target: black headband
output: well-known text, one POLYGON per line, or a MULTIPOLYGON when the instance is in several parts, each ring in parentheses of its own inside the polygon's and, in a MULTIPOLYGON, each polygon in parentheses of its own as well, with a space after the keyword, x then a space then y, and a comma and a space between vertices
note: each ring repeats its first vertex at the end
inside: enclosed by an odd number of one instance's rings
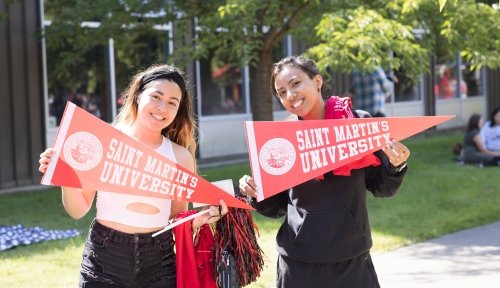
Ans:
POLYGON ((158 80, 164 79, 174 81, 180 88, 184 96, 186 88, 184 79, 178 72, 174 71, 157 71, 143 77, 143 80, 141 85, 140 86, 140 90, 144 89, 144 86, 153 81, 158 80))

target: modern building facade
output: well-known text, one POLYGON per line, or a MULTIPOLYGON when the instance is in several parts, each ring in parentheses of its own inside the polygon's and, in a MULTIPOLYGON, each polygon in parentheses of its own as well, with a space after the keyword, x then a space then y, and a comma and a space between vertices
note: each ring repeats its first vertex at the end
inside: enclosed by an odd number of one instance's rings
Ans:
POLYGON ((0 146, 3 156, 0 162, 0 189, 31 185, 40 181, 40 176, 37 165, 40 153, 45 147, 46 132, 44 122, 44 86, 41 41, 35 36, 40 27, 39 1, 20 1, 7 9, 4 1, 0 1, 0 14, 7 15, 7 19, 0 22, 0 146))
MULTIPOLYGON (((170 54, 176 48, 170 37, 175 32, 173 26, 167 23, 139 40, 144 44, 141 55, 133 68, 124 54, 125 48, 111 38, 105 46, 94 47, 87 52, 84 64, 73 74, 78 75, 78 83, 62 83, 55 78, 56 71, 52 60, 55 52, 44 39, 37 36, 37 32, 51 24, 50 14, 44 11, 43 0, 26 0, 17 2, 8 8, 0 1, 0 12, 9 16, 0 23, 0 98, 2 104, 0 108, 0 147, 5 154, 0 166, 0 190, 39 184, 41 174, 37 170, 40 151, 52 145, 66 101, 73 101, 98 117, 109 122, 113 119, 120 104, 118 96, 131 75, 139 67, 149 66, 152 60, 170 54)), ((230 158, 247 154, 243 122, 252 119, 250 104, 251 91, 248 67, 234 67, 216 60, 213 54, 206 59, 192 61, 185 68, 193 87, 199 131, 199 143, 198 160, 202 162, 220 158, 230 158)), ((488 114, 491 108, 500 105, 500 71, 485 69, 469 72, 466 64, 458 57, 452 62, 430 61, 432 73, 420 76, 420 81, 415 84, 408 80, 401 71, 395 73, 398 79, 393 92, 386 102, 387 116, 456 115, 454 119, 441 125, 437 129, 463 127, 471 113, 488 114)), ((275 51, 275 61, 285 56, 299 54, 304 51, 303 45, 288 36, 275 51)), ((330 87, 331 94, 342 95, 349 87, 349 76, 333 72, 330 87)), ((274 107, 274 119, 285 119, 286 113, 275 100, 274 107)), ((90 29, 99 26, 98 22, 81 23, 90 29)))

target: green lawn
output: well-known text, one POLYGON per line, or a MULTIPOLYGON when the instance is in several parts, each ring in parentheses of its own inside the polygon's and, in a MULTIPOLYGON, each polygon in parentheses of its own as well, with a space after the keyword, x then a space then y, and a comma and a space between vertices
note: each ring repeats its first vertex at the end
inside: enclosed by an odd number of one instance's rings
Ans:
MULTIPOLYGON (((403 142, 411 149, 412 155, 409 162, 410 169, 401 191, 396 197, 385 199, 375 199, 369 195, 369 206, 374 242, 373 252, 377 253, 425 240, 456 231, 500 220, 500 189, 497 180, 500 168, 479 168, 475 166, 461 166, 452 160, 453 156, 451 150, 453 143, 461 141, 461 134, 448 134, 414 138, 403 142)), ((57 188, 42 191, 5 195, 0 195, 0 217, 2 225, 22 224, 26 226, 38 225, 50 229, 64 229, 77 228, 83 231, 82 236, 66 240, 52 241, 28 246, 24 246, 0 253, 0 287, 76 287, 82 248, 89 224, 95 212, 91 211, 85 218, 76 221, 67 216, 60 202, 60 193, 57 188)), ((254 214, 260 233, 259 243, 266 254, 265 269, 257 282, 248 286, 255 287, 274 287, 275 260, 276 256, 274 237, 281 220, 270 220, 254 214)), ((232 178, 236 181, 242 174, 250 172, 247 164, 241 164, 199 171, 201 175, 209 180, 218 180, 232 178)))

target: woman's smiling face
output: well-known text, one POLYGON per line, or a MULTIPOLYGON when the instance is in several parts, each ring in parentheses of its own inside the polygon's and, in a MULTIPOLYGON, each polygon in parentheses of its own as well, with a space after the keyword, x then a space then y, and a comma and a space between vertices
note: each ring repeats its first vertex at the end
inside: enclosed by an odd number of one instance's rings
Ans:
POLYGON ((168 80, 155 80, 145 86, 144 90, 138 98, 139 101, 138 106, 138 118, 144 125, 152 130, 160 131, 171 124, 175 118, 180 105, 182 94, 181 90, 175 82, 168 80))
POLYGON ((321 94, 321 87, 323 83, 321 75, 315 75, 312 79, 300 68, 289 65, 284 67, 281 71, 276 74, 274 85, 278 98, 284 107, 290 112, 297 115, 303 119, 307 120, 314 119, 323 119, 324 115, 324 105, 321 94))

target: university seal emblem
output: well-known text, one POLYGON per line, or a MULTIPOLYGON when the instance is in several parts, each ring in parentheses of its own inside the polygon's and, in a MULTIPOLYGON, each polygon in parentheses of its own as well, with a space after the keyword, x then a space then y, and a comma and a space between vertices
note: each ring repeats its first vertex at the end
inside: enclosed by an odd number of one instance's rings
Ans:
POLYGON ((68 163, 71 167, 77 170, 84 171, 90 170, 96 167, 100 162, 103 154, 103 150, 102 145, 98 138, 94 135, 88 132, 76 132, 67 138, 63 148, 64 157, 68 163))
POLYGON ((292 144, 287 139, 281 138, 275 138, 266 142, 262 147, 259 153, 259 160, 260 164, 264 171, 272 175, 281 175, 286 173, 292 168, 294 164, 296 159, 296 155, 295 150, 292 144))

